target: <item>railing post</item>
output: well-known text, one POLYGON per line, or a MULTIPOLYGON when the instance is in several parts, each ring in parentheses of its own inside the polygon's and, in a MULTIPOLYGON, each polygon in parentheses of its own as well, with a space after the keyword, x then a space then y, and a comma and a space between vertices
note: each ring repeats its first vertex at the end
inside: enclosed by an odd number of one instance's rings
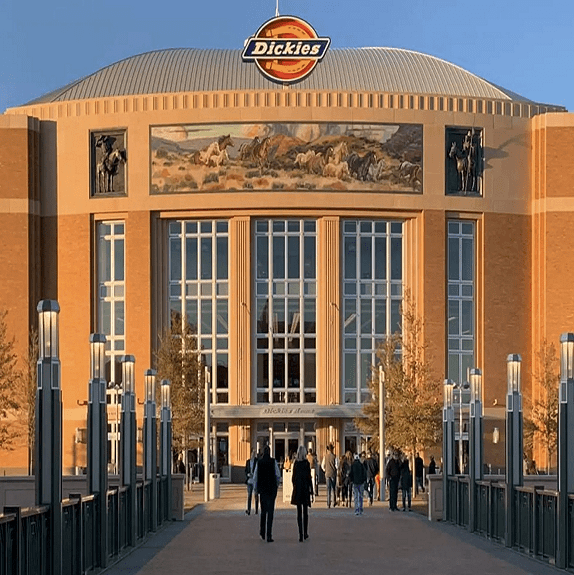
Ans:
POLYGON ((561 360, 559 398, 558 439, 558 488, 557 521, 558 533, 556 562, 558 567, 564 569, 568 567, 568 494, 574 491, 574 457, 569 456, 568 450, 574 446, 574 333, 563 333, 560 339, 560 354, 561 360))
POLYGON ((135 406, 135 385, 134 378, 135 358, 130 355, 121 356, 123 393, 121 411, 121 429, 120 433, 121 445, 121 485, 129 488, 126 499, 128 509, 127 516, 128 524, 126 528, 128 544, 135 548, 136 540, 136 437, 137 432, 135 406))
POLYGON ((508 388, 506 416, 506 477, 505 506, 506 515, 505 538, 505 544, 508 548, 513 546, 515 533, 515 486, 522 486, 523 480, 522 462, 523 458, 522 439, 522 402, 520 385, 521 359, 520 355, 510 354, 507 359, 508 388))
POLYGON ((107 504, 106 497, 108 486, 108 475, 107 464, 108 460, 106 382, 104 378, 105 368, 105 352, 106 336, 102 334, 90 334, 90 343, 91 369, 89 385, 88 414, 88 447, 87 451, 88 475, 88 489, 89 493, 96 495, 96 506, 95 511, 97 519, 98 532, 96 536, 97 544, 95 555, 97 563, 101 568, 107 567, 107 504))
MULTIPOLYGON (((16 531, 15 542, 14 556, 16 560, 16 564, 12 568, 13 575, 21 575, 22 571, 21 551, 22 539, 23 541, 22 531, 21 508, 12 506, 6 506, 2 509, 4 514, 15 514, 16 531)), ((7 556, 7 561, 10 561, 7 556)))
POLYGON ((62 404, 60 375, 58 319, 60 308, 55 300, 41 300, 37 308, 39 316, 39 356, 37 374, 35 447, 36 453, 35 477, 36 505, 50 505, 50 575, 60 575, 62 571, 62 404))

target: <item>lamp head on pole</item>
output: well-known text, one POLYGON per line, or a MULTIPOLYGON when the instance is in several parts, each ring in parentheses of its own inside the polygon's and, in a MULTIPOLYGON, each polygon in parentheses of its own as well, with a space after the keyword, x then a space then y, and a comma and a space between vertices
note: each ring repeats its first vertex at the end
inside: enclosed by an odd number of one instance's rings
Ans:
POLYGON ((563 333, 560 338, 560 374, 561 380, 574 379, 574 333, 563 333))
POLYGON ((169 409, 171 408, 171 404, 170 391, 171 381, 166 379, 161 381, 161 407, 169 409))
POLYGON ((58 315, 60 310, 58 302, 54 300, 41 300, 38 304, 37 309, 39 316, 39 354, 40 358, 54 358, 58 357, 59 351, 58 349, 59 325, 58 315))
POLYGON ((455 384, 453 380, 449 379, 445 379, 443 388, 444 408, 453 408, 453 400, 454 390, 455 384))
POLYGON ((105 372, 105 346, 107 340, 105 334, 92 333, 89 338, 90 346, 90 376, 92 380, 103 379, 105 372))
POLYGON ((481 401, 482 395, 482 374, 481 370, 477 368, 470 369, 470 383, 471 397, 471 401, 475 402, 477 401, 481 401))
POLYGON ((144 372, 145 394, 145 401, 150 403, 155 401, 155 397, 156 379, 157 374, 156 370, 149 369, 144 372))
POLYGON ((515 392, 520 393, 521 391, 521 356, 517 354, 510 354, 507 358, 507 374, 508 394, 511 394, 515 392))
POLYGON ((124 395, 130 393, 134 394, 135 390, 135 357, 132 355, 125 355, 120 357, 120 361, 122 365, 122 375, 123 391, 124 395))

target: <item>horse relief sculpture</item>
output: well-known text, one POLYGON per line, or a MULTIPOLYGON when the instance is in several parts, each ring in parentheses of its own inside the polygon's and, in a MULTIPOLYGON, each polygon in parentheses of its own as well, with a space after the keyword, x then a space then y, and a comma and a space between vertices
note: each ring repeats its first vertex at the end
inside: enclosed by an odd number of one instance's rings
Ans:
POLYGON ((481 192, 482 162, 482 148, 481 143, 482 137, 482 133, 480 129, 472 128, 468 130, 454 129, 447 130, 447 142, 449 142, 448 160, 450 160, 456 171, 456 182, 453 182, 452 170, 447 170, 447 193, 454 193, 475 194, 481 192))
POLYGON ((94 190, 96 195, 125 192, 125 172, 123 167, 127 160, 126 150, 123 146, 124 139, 123 134, 99 134, 94 136, 95 172, 94 190))

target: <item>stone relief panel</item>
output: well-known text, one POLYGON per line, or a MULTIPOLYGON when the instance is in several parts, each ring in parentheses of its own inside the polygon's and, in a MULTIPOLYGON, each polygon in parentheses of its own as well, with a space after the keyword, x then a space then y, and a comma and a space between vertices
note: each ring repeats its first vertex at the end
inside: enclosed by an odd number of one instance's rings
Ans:
POLYGON ((483 191, 483 132, 481 128, 446 127, 446 160, 445 179, 447 195, 482 195, 483 191))
POLYGON ((202 191, 290 190, 370 191, 422 193, 423 185, 422 153, 423 139, 422 125, 308 123, 266 123, 260 124, 181 125, 152 127, 150 135, 150 189, 152 194, 163 194, 202 191))
POLYGON ((90 136, 91 156, 91 197, 97 197, 113 195, 127 195, 126 166, 127 162, 126 139, 125 129, 93 132, 90 136))

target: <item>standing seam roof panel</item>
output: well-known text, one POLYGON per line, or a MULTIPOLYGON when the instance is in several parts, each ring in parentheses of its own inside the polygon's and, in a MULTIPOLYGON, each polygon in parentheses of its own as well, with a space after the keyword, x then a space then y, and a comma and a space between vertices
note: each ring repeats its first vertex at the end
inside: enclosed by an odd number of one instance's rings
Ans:
MULTIPOLYGON (((269 80, 262 75, 254 64, 242 62, 241 50, 204 50, 180 48, 149 52, 127 58, 30 102, 36 104, 94 98, 183 92, 269 90, 282 89, 282 85, 269 80)), ((534 103, 529 100, 495 85, 455 65, 429 55, 397 48, 348 48, 330 50, 309 76, 288 88, 296 90, 339 91, 366 91, 463 97, 482 97, 534 103)))

